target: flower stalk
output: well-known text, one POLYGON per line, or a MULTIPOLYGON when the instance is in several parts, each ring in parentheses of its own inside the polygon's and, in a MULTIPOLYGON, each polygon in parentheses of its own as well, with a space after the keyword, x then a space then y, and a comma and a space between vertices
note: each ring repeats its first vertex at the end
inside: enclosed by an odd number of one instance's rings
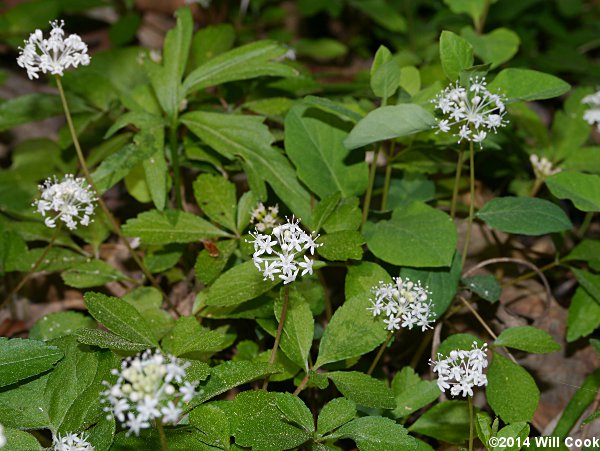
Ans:
POLYGON ((393 332, 391 330, 387 335, 386 339, 382 345, 381 345, 375 358, 371 364, 367 372, 367 375, 371 375, 376 367, 379 361, 383 355, 390 341, 393 336, 393 332))
POLYGON ((466 235, 461 258, 461 267, 463 267, 466 260, 469 245, 471 237, 473 219, 474 219, 475 190, 475 178, 474 155, 474 148, 473 141, 470 141, 469 150, 470 172, 470 197, 469 214, 468 218, 466 235))

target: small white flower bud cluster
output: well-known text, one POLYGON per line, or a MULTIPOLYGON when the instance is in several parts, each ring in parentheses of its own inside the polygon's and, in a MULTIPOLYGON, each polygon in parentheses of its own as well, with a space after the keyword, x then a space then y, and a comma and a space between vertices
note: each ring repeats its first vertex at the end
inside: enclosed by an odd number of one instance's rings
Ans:
POLYGON ((490 131, 497 132, 497 128, 505 126, 508 122, 503 118, 506 112, 504 103, 506 99, 498 94, 492 94, 487 88, 485 77, 470 78, 470 85, 468 89, 460 85, 458 81, 452 86, 447 87, 432 101, 437 109, 441 110, 445 118, 437 120, 437 132, 450 133, 459 138, 458 143, 464 140, 480 143, 485 139, 490 131))
POLYGON ((429 364, 433 366, 433 372, 438 373, 437 385, 442 392, 449 388, 452 396, 473 396, 473 386, 487 386, 487 378, 482 370, 488 366, 488 362, 486 352, 487 344, 484 343, 481 348, 478 348, 477 343, 473 342, 471 351, 461 350, 452 350, 447 358, 444 359, 439 353, 437 361, 430 360, 429 364))
POLYGON ((253 260, 256 267, 263 272, 264 279, 274 280, 275 273, 286 284, 293 282, 302 269, 301 275, 312 274, 313 261, 305 254, 308 250, 313 256, 316 248, 321 246, 314 241, 320 236, 313 237, 314 232, 309 235, 298 226, 299 221, 293 217, 291 221, 287 218, 287 223, 276 226, 270 235, 260 234, 257 230, 250 234, 255 240, 247 241, 254 244, 253 260), (305 261, 296 261, 296 258, 303 257, 305 261))
POLYGON ((261 201, 251 214, 252 220, 252 224, 254 224, 257 231, 262 232, 266 230, 271 230, 280 223, 280 219, 278 216, 278 205, 270 206, 267 209, 261 201))
POLYGON ((189 362, 184 363, 172 356, 163 356, 158 350, 154 353, 148 350, 135 357, 128 358, 123 361, 121 371, 113 369, 111 373, 118 376, 116 384, 111 385, 106 382, 108 389, 102 393, 104 397, 103 401, 111 405, 104 408, 105 412, 110 412, 129 430, 128 434, 134 433, 138 436, 141 429, 151 428, 151 420, 158 420, 165 424, 176 424, 179 420, 185 404, 192 400, 196 393, 197 382, 193 383, 184 380, 189 362))
POLYGON ((367 309, 372 312, 374 317, 384 314, 388 317, 384 321, 388 331, 399 330, 401 327, 411 329, 415 326, 421 327, 422 331, 433 327, 429 324, 434 322, 433 304, 428 299, 429 292, 426 287, 421 286, 420 280, 415 283, 407 279, 396 277, 393 283, 388 283, 380 282, 378 286, 371 288, 376 300, 370 299, 372 306, 367 309))
POLYGON ((86 434, 82 434, 80 438, 77 434, 69 433, 64 436, 59 435, 53 437, 54 451, 94 451, 94 447, 89 443, 87 441, 88 437, 86 434))
POLYGON ((537 154, 531 154, 530 157, 530 161, 532 165, 536 178, 545 178, 555 174, 561 172, 561 168, 554 168, 551 162, 545 157, 540 158, 537 154))
POLYGON ((583 119, 591 125, 596 124, 597 130, 600 131, 600 91, 595 93, 587 96, 583 98, 581 102, 592 107, 584 112, 583 119))
POLYGON ((20 53, 17 62, 20 67, 25 68, 30 79, 39 78, 38 72, 49 73, 62 76, 65 69, 69 67, 76 67, 80 65, 88 65, 91 59, 87 53, 88 48, 78 35, 73 34, 64 39, 64 21, 59 21, 50 22, 52 29, 50 32, 50 38, 44 39, 42 31, 38 29, 31 33, 29 39, 25 41, 25 47, 20 49, 20 53))
POLYGON ((94 211, 96 198, 84 178, 75 178, 72 174, 67 174, 60 183, 56 177, 47 179, 44 183, 38 187, 42 193, 41 199, 34 201, 33 206, 37 206, 37 212, 41 213, 45 218, 45 223, 49 228, 54 228, 58 219, 64 222, 69 229, 73 230, 77 228, 78 223, 86 227, 92 221, 91 216, 94 211))

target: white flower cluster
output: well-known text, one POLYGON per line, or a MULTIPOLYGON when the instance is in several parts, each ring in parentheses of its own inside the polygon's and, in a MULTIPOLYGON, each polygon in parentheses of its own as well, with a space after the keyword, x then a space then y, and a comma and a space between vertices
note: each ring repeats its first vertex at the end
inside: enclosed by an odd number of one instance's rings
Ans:
POLYGON ((313 273, 313 261, 305 254, 308 250, 313 255, 316 248, 321 246, 314 241, 320 236, 306 233, 298 226, 299 220, 292 217, 292 221, 287 218, 287 223, 276 226, 270 235, 261 234, 257 231, 249 234, 255 239, 248 242, 254 244, 253 260, 256 267, 263 272, 264 279, 274 280, 275 273, 286 284, 293 282, 301 269, 303 275, 313 273), (303 256, 304 262, 295 260, 303 256))
POLYGON ((78 35, 73 34, 64 39, 64 21, 59 21, 50 22, 52 29, 50 33, 50 38, 44 39, 42 31, 38 29, 31 33, 29 39, 25 41, 25 47, 21 49, 17 62, 20 67, 25 68, 30 79, 39 78, 38 72, 49 73, 62 76, 64 70, 71 66, 75 68, 79 65, 88 65, 91 59, 87 53, 88 48, 78 35))
POLYGON ((584 112, 583 118, 591 125, 595 124, 599 132, 600 130, 600 91, 595 93, 587 96, 582 99, 582 103, 586 104, 592 107, 584 112))
POLYGON ((545 157, 540 158, 537 154, 531 154, 530 157, 530 161, 534 170, 536 178, 545 178, 555 174, 562 171, 560 168, 554 168, 551 162, 545 157))
POLYGON ((266 208, 262 202, 251 212, 252 224, 254 224, 257 231, 262 232, 268 229, 273 229, 276 225, 280 223, 280 219, 278 216, 278 205, 272 206, 266 208))
POLYGON ((88 436, 83 433, 81 437, 76 434, 69 433, 64 436, 59 435, 54 437, 53 438, 54 451, 94 451, 94 447, 87 441, 88 436))
POLYGON ((123 425, 129 429, 128 434, 133 433, 139 435, 140 430, 152 427, 150 421, 157 420, 165 424, 177 424, 183 411, 184 403, 191 401, 196 394, 196 383, 184 382, 186 370, 190 363, 183 363, 173 356, 163 356, 158 350, 154 353, 148 350, 136 356, 127 358, 123 361, 121 371, 113 369, 111 373, 118 376, 116 384, 111 385, 106 382, 108 389, 101 394, 105 397, 102 401, 111 404, 103 409, 113 414, 123 425))
POLYGON ((464 140, 480 143, 485 139, 490 131, 497 132, 497 128, 505 126, 508 122, 503 118, 506 112, 504 103, 506 99, 498 94, 492 94, 487 88, 485 77, 470 78, 470 85, 468 89, 460 85, 458 81, 452 86, 445 88, 433 101, 437 109, 441 110, 445 118, 437 120, 438 132, 450 133, 459 138, 458 143, 464 140))
POLYGON ((76 229, 79 220, 80 225, 87 226, 92 221, 91 216, 94 211, 96 198, 84 178, 75 178, 72 174, 67 174, 60 183, 56 177, 47 179, 44 183, 38 187, 42 193, 41 199, 34 201, 33 206, 37 206, 37 211, 45 217, 45 223, 49 228, 54 228, 58 219, 64 222, 68 228, 72 230, 76 229), (47 212, 50 215, 46 217, 47 212))
POLYGON ((444 391, 449 388, 452 396, 473 396, 473 387, 487 385, 487 378, 483 371, 488 365, 486 350, 487 344, 483 344, 481 348, 477 348, 477 343, 473 342, 471 351, 461 350, 454 350, 450 352, 449 357, 444 359, 438 353, 438 362, 430 360, 430 365, 433 365, 433 372, 438 373, 438 377, 437 384, 440 390, 444 391))
POLYGON ((433 305, 428 299, 429 292, 426 287, 421 286, 420 280, 416 284, 408 279, 396 277, 393 283, 388 283, 380 282, 380 284, 372 289, 376 300, 370 299, 372 306, 368 308, 375 317, 384 313, 387 317, 384 321, 389 331, 398 330, 402 327, 411 329, 415 326, 420 326, 423 331, 431 327, 429 324, 434 322, 432 309, 433 305))
POLYGON ((0 424, 0 448, 4 447, 6 445, 7 441, 7 440, 4 434, 4 428, 2 424, 0 424))

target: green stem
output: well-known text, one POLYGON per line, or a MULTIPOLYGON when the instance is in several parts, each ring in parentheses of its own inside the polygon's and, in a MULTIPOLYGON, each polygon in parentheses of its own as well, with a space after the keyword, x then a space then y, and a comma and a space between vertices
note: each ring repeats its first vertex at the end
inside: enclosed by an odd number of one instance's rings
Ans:
POLYGON ((87 166, 76 132, 63 88, 60 76, 55 76, 63 107, 70 132, 80 165, 83 172, 88 183, 97 196, 98 203, 111 224, 114 231, 125 245, 133 259, 153 286, 161 292, 171 307, 177 312, 176 307, 172 305, 160 287, 157 281, 145 266, 140 258, 132 248, 129 242, 124 236, 118 223, 106 205, 102 198, 100 193, 95 184, 87 166))
POLYGON ((169 451, 168 443, 166 437, 163 425, 162 424, 162 418, 156 419, 156 423, 159 434, 161 446, 161 450, 164 451, 169 451))
POLYGON ((450 214, 452 219, 455 218, 457 198, 458 198, 459 188, 460 179, 462 174, 463 156, 464 152, 461 146, 458 158, 456 169, 455 179, 451 204, 451 209, 450 214))
POLYGON ((305 387, 308 382, 309 378, 309 373, 308 374, 307 372, 305 376, 299 385, 296 389, 293 394, 293 396, 298 396, 300 393, 305 387))
POLYGON ((393 158, 394 144, 393 142, 389 152, 386 156, 386 166, 384 182, 382 197, 381 204, 381 210, 385 211, 387 207, 388 198, 392 172, 392 165, 391 163, 393 158))
POLYGON ((375 358, 371 364, 367 372, 368 375, 371 375, 376 367, 392 337, 393 337, 393 332, 390 331, 387 336, 386 339, 382 345, 381 345, 375 358))
POLYGON ((370 169, 368 183, 367 191, 365 197, 363 205, 363 210, 361 226, 361 231, 367 219, 369 211, 373 189, 376 170, 378 157, 380 150, 379 146, 374 153, 373 158, 370 169))
POLYGON ((590 225, 594 215, 594 212, 587 212, 581 225, 576 234, 580 237, 578 238, 583 238, 587 231, 590 225))
POLYGON ((476 33, 478 34, 482 34, 485 24, 489 10, 490 4, 490 0, 485 0, 485 5, 480 17, 475 22, 476 33))
MULTIPOLYGON (((276 335, 274 344, 271 353, 269 360, 269 364, 272 365, 274 364, 276 359, 278 348, 280 342, 283 329, 287 312, 288 305, 289 299, 289 285, 284 285, 284 299, 283 304, 280 315, 279 322, 276 335)), ((262 388, 266 390, 268 385, 269 378, 267 377, 264 382, 262 388)))
POLYGON ((179 156, 177 138, 177 119, 175 119, 171 125, 170 129, 169 140, 169 144, 171 155, 171 161, 173 168, 173 174, 176 204, 177 208, 181 209, 182 207, 181 188, 180 173, 179 156))
POLYGON ((469 151, 470 169, 470 199, 469 214, 466 234, 461 261, 461 267, 463 267, 466 259, 471 236, 472 226, 474 214, 475 194, 475 178, 474 155, 474 146, 472 141, 470 141, 469 151))
POLYGON ((544 182, 544 179, 540 178, 536 178, 535 182, 534 183, 530 192, 530 197, 535 197, 542 186, 544 182))
POLYGON ((470 422, 469 429, 469 451, 473 451, 474 426, 473 404, 471 396, 468 396, 469 419, 469 424, 470 422))

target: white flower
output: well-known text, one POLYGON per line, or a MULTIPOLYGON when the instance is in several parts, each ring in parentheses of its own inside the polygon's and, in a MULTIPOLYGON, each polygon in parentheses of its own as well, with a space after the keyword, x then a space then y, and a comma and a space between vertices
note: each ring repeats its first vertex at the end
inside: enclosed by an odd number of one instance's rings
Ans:
POLYGON ((275 227, 281 222, 278 216, 278 205, 272 206, 266 208, 263 203, 259 203, 257 207, 251 212, 252 224, 254 224, 257 231, 262 232, 266 230, 271 230, 275 227))
POLYGON ((599 91, 591 95, 584 97, 581 102, 592 107, 584 112, 583 119, 591 125, 595 124, 599 132, 600 130, 600 91, 599 91))
POLYGON ((159 419, 166 424, 177 424, 183 411, 183 406, 193 398, 196 394, 195 388, 197 383, 183 382, 189 362, 184 363, 172 356, 164 356, 158 352, 153 353, 149 350, 137 356, 125 359, 122 363, 121 371, 114 369, 112 373, 118 376, 116 384, 111 385, 106 382, 107 390, 102 393, 104 402, 109 404, 104 410, 111 413, 129 430, 128 434, 133 433, 139 435, 140 430, 151 427, 151 421, 159 419), (174 381, 178 386, 173 385, 174 381))
POLYGON ((508 123, 504 119, 505 112, 504 97, 498 94, 493 94, 488 91, 485 77, 475 77, 470 79, 470 86, 468 90, 461 86, 458 82, 444 89, 433 101, 444 117, 443 119, 438 119, 434 127, 438 129, 436 133, 451 133, 458 138, 459 143, 463 140, 482 143, 490 131, 497 132, 497 128, 504 126, 508 123))
POLYGON ((407 279, 396 277, 392 283, 379 282, 378 286, 371 288, 376 300, 370 299, 372 306, 367 308, 375 317, 384 314, 388 318, 383 320, 389 330, 400 329, 401 327, 411 329, 416 326, 421 327, 422 331, 432 327, 430 324, 434 322, 433 304, 428 299, 429 293, 426 287, 422 287, 420 282, 415 283, 407 279))
POLYGON ((89 443, 87 441, 88 436, 82 433, 81 437, 76 434, 69 433, 64 436, 58 435, 53 437, 54 451, 94 451, 94 447, 89 443))
POLYGON ((4 434, 4 428, 2 424, 0 424, 0 448, 4 447, 6 445, 7 441, 7 440, 4 434))
POLYGON ((286 284, 293 282, 302 269, 302 275, 313 273, 313 262, 305 253, 309 252, 314 256, 314 250, 321 245, 315 242, 319 235, 314 237, 304 232, 299 226, 299 220, 293 218, 282 224, 274 227, 271 235, 260 234, 258 228, 250 234, 254 239, 247 241, 254 244, 253 260, 255 265, 263 274, 264 280, 273 280, 276 274, 286 284))
POLYGON ((439 353, 437 361, 430 360, 429 364, 433 366, 433 372, 438 373, 438 378, 437 383, 440 390, 444 391, 449 388, 452 396, 473 396, 473 387, 487 385, 487 378, 483 371, 488 365, 486 350, 487 344, 484 343, 481 348, 477 348, 477 343, 473 342, 471 351, 459 350, 453 350, 445 360, 439 353))
POLYGON ((40 200, 34 201, 33 206, 37 206, 37 212, 41 213, 45 218, 45 223, 49 228, 54 228, 58 219, 64 222, 68 228, 72 230, 76 229, 78 223, 85 226, 92 222, 91 216, 94 211, 96 197, 84 178, 75 178, 72 174, 67 174, 60 183, 56 177, 47 179, 44 184, 37 187, 42 191, 40 200))
POLYGON ((534 170, 536 178, 545 178, 555 174, 562 171, 560 168, 554 168, 551 162, 545 157, 541 158, 535 154, 531 154, 530 157, 530 161, 534 170))
POLYGON ((20 49, 20 53, 17 62, 20 67, 25 68, 30 79, 39 78, 38 72, 49 73, 62 76, 65 69, 69 67, 76 67, 80 65, 88 65, 90 61, 90 57, 87 53, 88 48, 78 35, 73 34, 64 39, 63 20, 50 22, 52 28, 49 39, 44 39, 42 31, 38 29, 31 33, 29 39, 25 41, 25 47, 20 49))

